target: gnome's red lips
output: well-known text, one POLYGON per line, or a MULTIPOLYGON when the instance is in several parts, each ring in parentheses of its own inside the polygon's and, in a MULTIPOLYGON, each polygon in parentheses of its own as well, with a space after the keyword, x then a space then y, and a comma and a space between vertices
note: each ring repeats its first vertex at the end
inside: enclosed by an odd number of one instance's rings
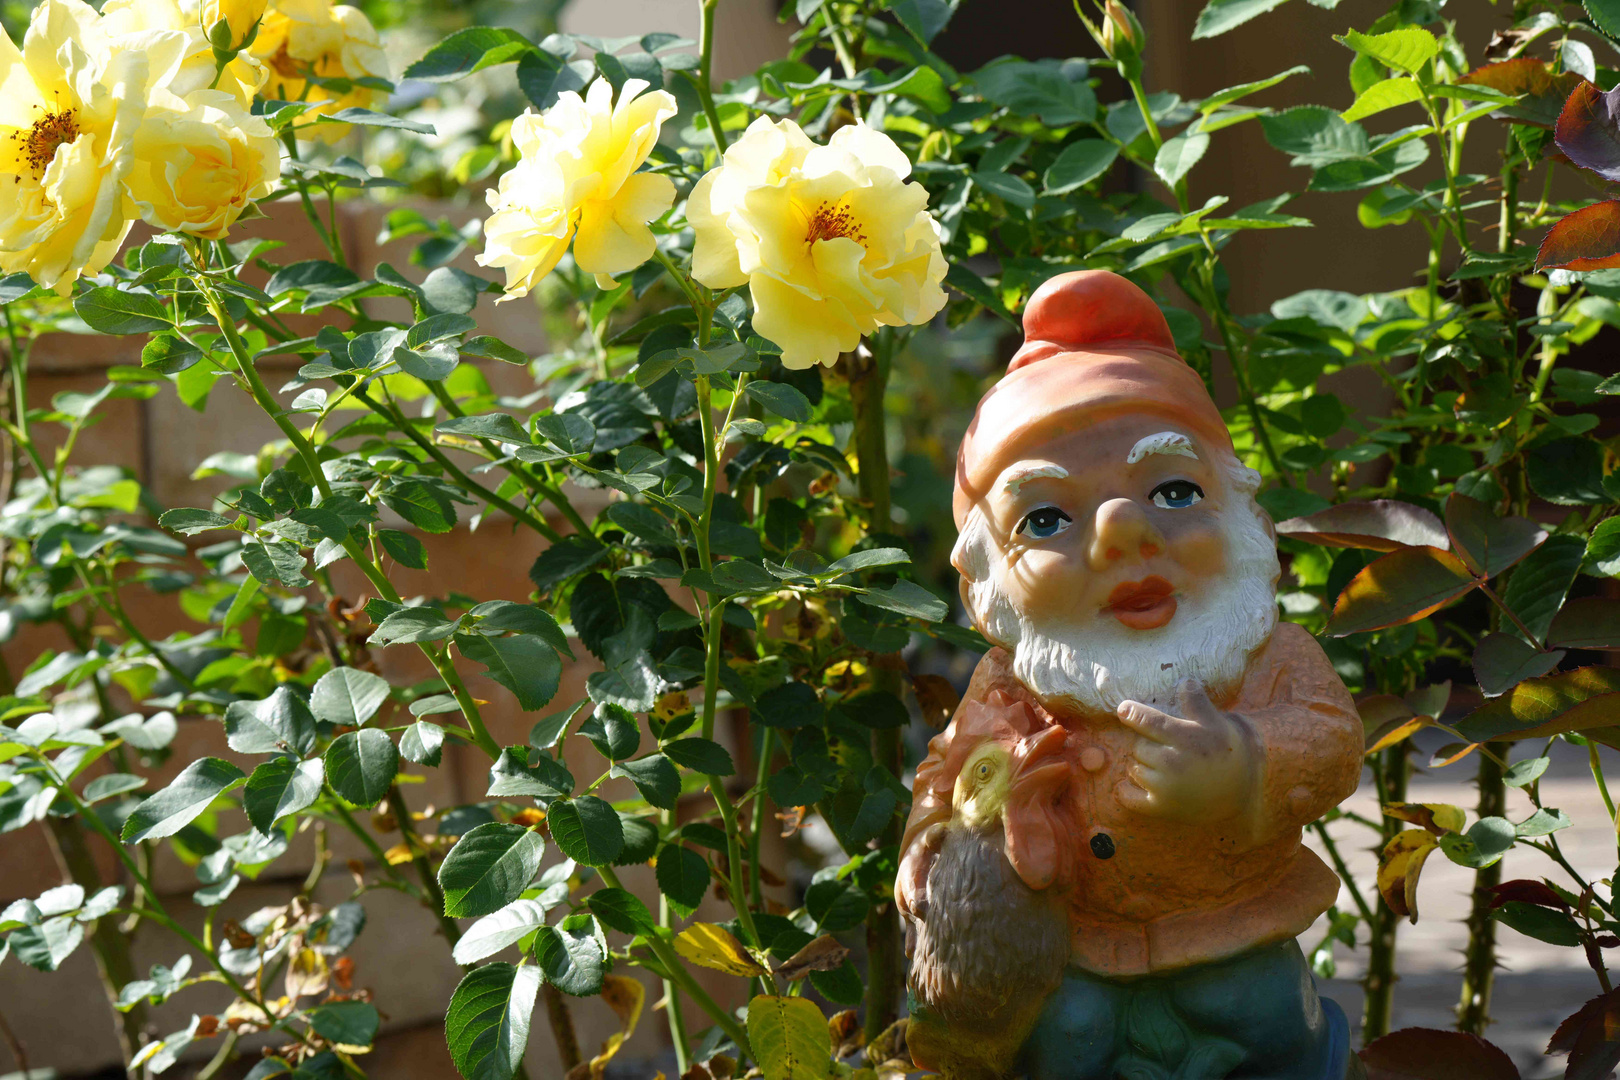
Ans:
POLYGON ((1155 629, 1168 623, 1175 615, 1177 604, 1173 586, 1163 578, 1154 575, 1137 582, 1124 582, 1114 588, 1108 596, 1106 608, 1124 625, 1132 629, 1143 630, 1155 629))

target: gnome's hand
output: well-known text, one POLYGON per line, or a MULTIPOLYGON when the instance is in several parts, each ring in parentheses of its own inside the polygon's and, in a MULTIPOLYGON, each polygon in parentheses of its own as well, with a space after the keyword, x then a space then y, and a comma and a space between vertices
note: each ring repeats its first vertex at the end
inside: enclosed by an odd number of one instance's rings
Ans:
POLYGON ((1144 814, 1188 821, 1228 820, 1250 807, 1261 756, 1253 731, 1241 716, 1216 709, 1198 682, 1188 678, 1177 687, 1180 718, 1138 702, 1125 701, 1116 709, 1120 722, 1138 734, 1126 780, 1115 789, 1118 799, 1129 809, 1144 814))

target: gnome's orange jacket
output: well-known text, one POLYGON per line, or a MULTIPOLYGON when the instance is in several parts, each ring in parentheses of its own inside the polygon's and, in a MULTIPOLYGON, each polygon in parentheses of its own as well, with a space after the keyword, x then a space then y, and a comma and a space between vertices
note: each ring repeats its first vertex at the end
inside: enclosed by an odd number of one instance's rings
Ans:
POLYGON ((1077 766, 1061 815, 1074 829, 1065 846, 1063 876, 1070 886, 1071 965, 1110 978, 1136 976, 1218 959, 1302 933, 1336 898, 1340 880, 1318 857, 1300 844, 1303 827, 1355 791, 1361 767, 1363 730, 1351 698, 1316 641, 1299 626, 1281 622, 1268 643, 1253 657, 1238 692, 1215 705, 1246 718, 1263 753, 1249 812, 1225 821, 1192 824, 1136 813, 1116 799, 1115 789, 1126 784, 1136 735, 1108 714, 1048 711, 1013 676, 1010 654, 996 647, 982 658, 951 727, 931 741, 929 755, 918 768, 913 805, 901 852, 930 824, 949 819, 955 775, 947 775, 957 733, 983 728, 963 719, 1012 699, 1025 705, 1035 725, 1060 725, 1068 732, 1064 752, 1077 766))

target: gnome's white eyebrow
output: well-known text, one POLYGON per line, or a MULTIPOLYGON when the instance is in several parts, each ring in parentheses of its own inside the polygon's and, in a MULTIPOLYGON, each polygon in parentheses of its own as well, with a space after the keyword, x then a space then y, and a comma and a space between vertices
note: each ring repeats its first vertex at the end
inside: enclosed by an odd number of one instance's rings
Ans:
POLYGON ((1031 465, 1014 466, 1001 475, 1000 484, 1008 494, 1017 495, 1022 485, 1029 481, 1042 478, 1064 479, 1069 476, 1068 470, 1050 462, 1031 465))
POLYGON ((1199 460, 1191 441, 1186 435, 1171 431, 1164 431, 1144 437, 1137 442, 1129 453, 1126 460, 1127 464, 1134 464, 1151 455, 1159 454, 1173 456, 1182 456, 1199 460))

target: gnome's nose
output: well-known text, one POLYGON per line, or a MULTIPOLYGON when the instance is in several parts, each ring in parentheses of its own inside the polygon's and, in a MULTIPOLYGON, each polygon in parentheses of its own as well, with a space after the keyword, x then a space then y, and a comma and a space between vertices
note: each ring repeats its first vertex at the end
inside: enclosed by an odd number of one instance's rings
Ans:
POLYGON ((1126 561, 1151 559, 1163 549, 1164 541, 1139 504, 1130 499, 1120 498, 1107 501, 1097 509, 1088 558, 1092 570, 1102 571, 1126 561))

